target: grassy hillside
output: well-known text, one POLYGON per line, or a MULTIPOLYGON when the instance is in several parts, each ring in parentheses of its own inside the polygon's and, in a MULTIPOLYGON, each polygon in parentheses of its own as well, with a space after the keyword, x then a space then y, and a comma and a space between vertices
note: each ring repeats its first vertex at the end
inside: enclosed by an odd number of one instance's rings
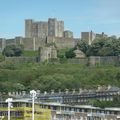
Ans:
POLYGON ((46 90, 47 91, 51 90, 52 89, 56 90, 60 89, 63 90, 67 88, 70 89, 74 89, 72 88, 79 89, 80 87, 85 88, 96 88, 98 84, 99 85, 112 85, 119 86, 120 88, 120 68, 118 67, 90 67, 82 66, 78 64, 47 64, 27 63, 18 64, 8 63, 1 63, 0 66, 0 91, 9 91, 22 90, 39 89, 42 91, 46 90))

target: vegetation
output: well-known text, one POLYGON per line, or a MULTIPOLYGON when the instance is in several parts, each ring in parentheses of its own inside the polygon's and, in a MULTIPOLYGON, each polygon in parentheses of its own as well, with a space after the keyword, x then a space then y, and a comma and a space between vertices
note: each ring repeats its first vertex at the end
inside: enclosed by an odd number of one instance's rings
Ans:
POLYGON ((59 58, 59 62, 62 63, 66 63, 67 62, 66 53, 66 52, 70 50, 67 48, 63 49, 61 49, 57 51, 57 57, 59 58))
POLYGON ((5 47, 2 53, 4 55, 7 57, 20 56, 21 56, 21 55, 23 52, 23 46, 21 45, 9 45, 5 47))
POLYGON ((87 44, 85 40, 80 40, 79 43, 75 46, 75 50, 78 46, 80 50, 86 54, 87 54, 87 52, 89 49, 90 45, 88 45, 88 42, 87 44))
POLYGON ((58 89, 65 90, 66 88, 71 89, 71 90, 75 88, 78 89, 81 87, 82 88, 92 88, 92 89, 97 87, 97 85, 112 85, 119 86, 120 88, 120 68, 118 67, 93 67, 94 68, 78 65, 80 64, 48 64, 28 63, 22 63, 16 64, 8 62, 6 64, 6 62, 0 64, 0 91, 5 91, 5 92, 9 91, 13 91, 18 90, 16 91, 22 90, 39 89, 42 91, 46 90, 47 91, 51 91, 49 90, 53 89, 57 91, 58 89))
POLYGON ((9 45, 5 47, 2 53, 2 55, 0 55, 0 59, 3 59, 3 55, 7 57, 10 57, 17 56, 15 57, 20 56, 30 57, 34 57, 38 56, 38 51, 25 51, 23 46, 21 45, 9 45))
POLYGON ((113 36, 106 38, 100 37, 96 38, 92 43, 91 45, 87 45, 89 44, 85 41, 87 40, 80 40, 76 46, 74 48, 70 49, 63 49, 58 51, 58 58, 62 59, 62 58, 64 59, 65 58, 69 59, 67 58, 73 58, 75 57, 75 53, 73 51, 77 49, 78 48, 83 52, 89 57, 90 56, 119 56, 120 54, 120 38, 117 39, 115 36, 113 36))
MULTIPOLYGON (((38 89, 42 91, 51 91, 49 90, 53 89, 56 91, 60 90, 65 90, 66 88, 71 90, 75 88, 77 91, 79 88, 94 89, 99 85, 109 85, 116 86, 120 87, 120 67, 111 66, 101 67, 93 67, 77 64, 70 64, 66 62, 67 58, 71 58, 75 57, 74 51, 78 46, 81 51, 82 51, 88 56, 94 55, 95 56, 115 56, 120 55, 120 38, 118 39, 115 37, 111 37, 109 38, 103 38, 105 39, 98 38, 93 42, 91 46, 81 40, 75 48, 71 49, 67 49, 59 50, 58 53, 58 57, 60 60, 59 64, 56 60, 56 63, 58 64, 45 62, 43 64, 28 62, 30 63, 18 63, 14 64, 13 62, 6 61, 2 61, 4 60, 4 56, 0 55, 0 67, 0 92, 17 91, 25 90, 28 91, 31 89, 35 89, 36 90, 38 89)), ((6 47, 3 52, 3 55, 8 56, 28 56, 30 57, 37 56, 37 51, 23 51, 23 48, 20 46, 11 45, 6 47)), ((119 101, 115 97, 114 102, 108 102, 94 101, 94 106, 98 106, 103 108, 106 106, 115 106, 120 105, 119 101), (115 103, 117 104, 112 104, 115 103)))
POLYGON ((88 56, 116 56, 120 55, 120 38, 117 39, 115 36, 111 36, 113 37, 105 38, 98 38, 93 41, 91 45, 88 45, 85 41, 81 40, 78 44, 77 46, 88 56))
POLYGON ((29 57, 34 57, 38 56, 38 51, 25 51, 24 49, 22 56, 29 57))
POLYGON ((4 61, 4 55, 3 57, 2 53, 0 53, 0 62, 4 61))
POLYGON ((65 54, 66 58, 74 58, 75 56, 74 49, 74 48, 67 51, 66 52, 65 54))
POLYGON ((65 49, 61 49, 57 51, 57 57, 60 58, 65 58, 65 53, 70 49, 66 48, 65 49))

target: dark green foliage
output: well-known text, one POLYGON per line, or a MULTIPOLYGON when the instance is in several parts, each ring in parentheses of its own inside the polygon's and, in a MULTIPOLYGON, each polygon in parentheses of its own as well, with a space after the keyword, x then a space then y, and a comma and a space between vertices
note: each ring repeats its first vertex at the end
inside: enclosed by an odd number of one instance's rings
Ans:
POLYGON ((22 56, 21 55, 23 52, 23 47, 20 45, 9 45, 5 47, 2 53, 4 55, 8 57, 18 56, 22 56))
POLYGON ((98 55, 99 51, 100 49, 101 51, 101 47, 102 49, 105 43, 106 42, 102 39, 98 40, 95 40, 91 45, 89 49, 90 49, 90 51, 89 55, 92 56, 99 56, 99 53, 98 55))
POLYGON ((120 80, 120 73, 119 71, 116 75, 116 79, 119 80, 120 80))
POLYGON ((101 56, 114 56, 114 51, 109 47, 103 47, 98 51, 98 55, 101 56))
POLYGON ((2 53, 0 53, 0 62, 4 61, 4 55, 3 57, 2 53))
POLYGON ((115 36, 111 36, 113 37, 105 38, 97 38, 93 41, 91 45, 88 45, 85 41, 81 40, 78 44, 77 46, 88 56, 116 56, 120 55, 120 38, 117 39, 115 36))
POLYGON ((57 52, 57 57, 60 58, 65 58, 65 53, 70 50, 67 48, 65 49, 59 49, 57 52))
POLYGON ((74 58, 75 56, 74 49, 71 49, 65 53, 66 58, 74 58))
POLYGON ((95 68, 88 67, 78 64, 47 64, 27 63, 23 63, 15 64, 6 62, 1 64, 0 65, 0 83, 1 91, 8 91, 25 90, 29 91, 31 89, 39 89, 42 91, 47 90, 45 91, 49 91, 52 89, 58 91, 58 89, 64 90, 67 88, 71 90, 75 88, 77 91, 81 86, 82 88, 91 89, 96 88, 97 85, 112 85, 120 87, 120 78, 119 74, 120 72, 120 68, 118 67, 93 67, 95 68))
POLYGON ((78 46, 80 50, 86 54, 87 54, 87 50, 88 50, 90 46, 87 44, 85 40, 80 40, 76 46, 75 47, 76 50, 78 46))

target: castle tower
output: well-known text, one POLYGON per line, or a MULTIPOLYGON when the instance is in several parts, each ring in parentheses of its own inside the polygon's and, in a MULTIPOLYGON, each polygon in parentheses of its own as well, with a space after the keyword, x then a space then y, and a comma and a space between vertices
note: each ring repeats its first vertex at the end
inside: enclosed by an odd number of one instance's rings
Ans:
POLYGON ((39 37, 44 38, 48 36, 59 37, 63 37, 64 27, 64 22, 62 21, 57 21, 57 19, 55 18, 49 18, 47 23, 46 21, 41 21, 35 22, 31 19, 26 19, 25 22, 25 37, 28 38, 39 37))
POLYGON ((57 21, 57 37, 63 37, 64 27, 64 22, 62 21, 57 21))
POLYGON ((32 23, 33 23, 32 19, 26 19, 25 22, 25 37, 30 38, 32 37, 32 23))
POLYGON ((96 34, 95 33, 91 31, 92 32, 81 32, 81 39, 86 41, 90 46, 91 44, 95 38, 96 36, 96 34))
POLYGON ((49 18, 48 21, 48 36, 61 37, 63 37, 64 27, 64 22, 62 21, 57 21, 57 19, 53 18, 49 18))
POLYGON ((57 28, 56 30, 57 26, 57 20, 55 19, 49 18, 48 21, 48 36, 57 36, 57 30, 56 32, 57 28))
POLYGON ((38 24, 38 37, 46 38, 44 37, 48 36, 48 22, 42 22, 44 21, 36 23, 38 24))
POLYGON ((64 37, 67 38, 73 38, 73 32, 68 30, 67 30, 65 31, 64 32, 64 37))

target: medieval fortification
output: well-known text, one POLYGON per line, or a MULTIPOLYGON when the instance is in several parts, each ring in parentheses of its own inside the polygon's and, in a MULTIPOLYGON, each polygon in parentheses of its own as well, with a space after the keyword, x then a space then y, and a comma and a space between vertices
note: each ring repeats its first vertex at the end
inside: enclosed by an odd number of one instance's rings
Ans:
POLYGON ((78 40, 79 42, 80 38, 74 38, 73 36, 73 32, 72 32, 68 30, 64 31, 64 21, 59 21, 55 18, 49 18, 48 21, 35 21, 31 19, 26 19, 25 22, 25 37, 16 37, 12 39, 10 39, 0 38, 0 46, 1 52, 5 47, 5 46, 14 44, 15 45, 21 44, 23 45, 25 50, 35 51, 39 49, 38 48, 42 46, 42 47, 46 45, 47 44, 51 43, 55 43, 58 49, 67 48, 71 48, 75 46, 78 40))
MULTIPOLYGON (((51 43, 55 43, 55 44, 58 49, 69 48, 73 48, 77 43, 80 39, 80 38, 74 38, 73 32, 69 30, 64 30, 64 21, 58 20, 55 18, 49 18, 48 21, 35 21, 31 19, 26 19, 25 22, 25 37, 16 37, 12 39, 10 39, 0 38, 0 48, 1 52, 7 45, 13 45, 11 44, 18 45, 20 44, 23 45, 25 50, 31 51, 35 51, 38 50, 39 47, 42 47, 46 45, 47 44, 51 43)), ((96 34, 91 31, 92 32, 82 32, 81 34, 81 39, 86 40, 88 43, 89 45, 95 39, 96 35, 96 34)))

